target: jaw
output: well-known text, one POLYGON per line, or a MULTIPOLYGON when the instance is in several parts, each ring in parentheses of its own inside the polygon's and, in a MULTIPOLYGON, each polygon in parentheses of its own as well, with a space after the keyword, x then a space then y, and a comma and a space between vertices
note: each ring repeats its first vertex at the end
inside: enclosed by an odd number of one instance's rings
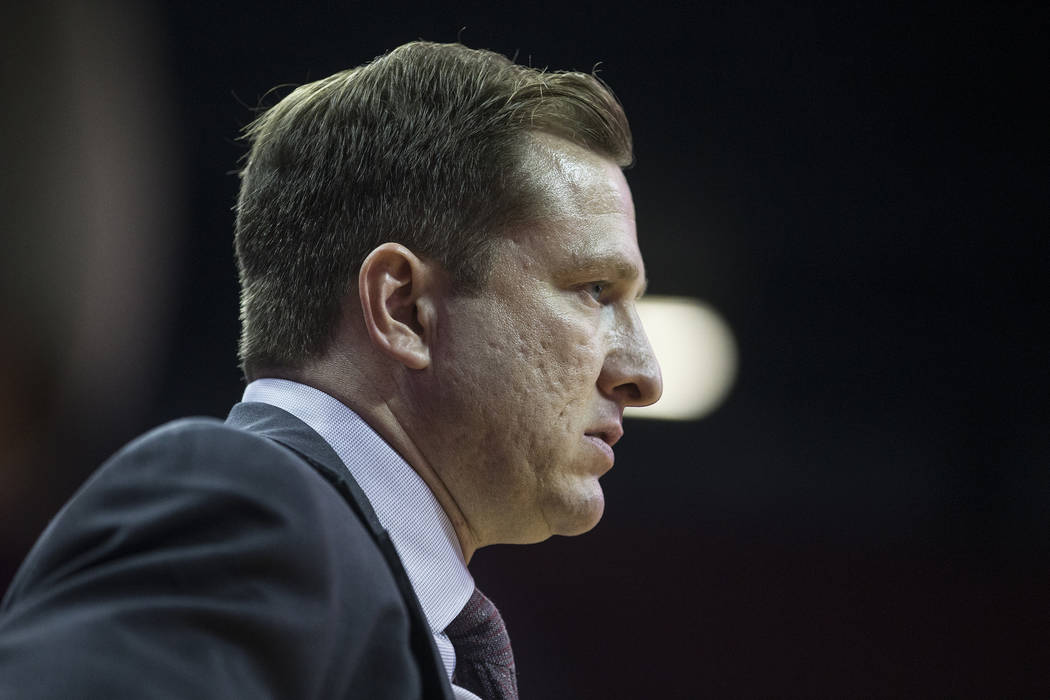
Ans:
POLYGON ((550 533, 565 536, 574 536, 587 532, 596 526, 604 514, 605 498, 597 475, 589 474, 574 474, 560 478, 559 488, 549 491, 542 508, 550 533))

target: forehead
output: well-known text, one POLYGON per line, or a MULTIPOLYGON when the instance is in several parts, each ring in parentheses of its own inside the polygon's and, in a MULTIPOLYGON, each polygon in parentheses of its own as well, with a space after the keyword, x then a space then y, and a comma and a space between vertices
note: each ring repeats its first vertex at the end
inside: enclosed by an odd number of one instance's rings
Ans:
POLYGON ((614 162, 561 137, 540 132, 529 134, 523 164, 540 191, 544 193, 546 214, 553 217, 583 217, 607 214, 624 216, 634 222, 635 213, 630 191, 621 169, 614 162))
POLYGON ((518 235, 513 235, 519 246, 548 254, 547 261, 555 266, 583 268, 597 266, 598 262, 616 267, 618 277, 645 277, 635 231, 635 213, 630 191, 621 169, 612 161, 559 137, 540 133, 532 135, 522 162, 535 189, 537 210, 531 222, 518 230, 518 235))

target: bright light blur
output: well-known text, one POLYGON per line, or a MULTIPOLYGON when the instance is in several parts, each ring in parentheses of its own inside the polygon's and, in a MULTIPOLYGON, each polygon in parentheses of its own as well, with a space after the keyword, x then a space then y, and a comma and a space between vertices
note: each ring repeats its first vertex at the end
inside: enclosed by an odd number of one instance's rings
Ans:
POLYGON ((629 417, 671 420, 694 420, 709 414, 717 408, 727 396, 735 379, 738 364, 737 347, 729 326, 714 309, 696 299, 685 297, 656 297, 648 296, 638 302, 638 311, 662 370, 663 382, 663 397, 653 406, 641 408, 626 408, 625 415, 629 417))

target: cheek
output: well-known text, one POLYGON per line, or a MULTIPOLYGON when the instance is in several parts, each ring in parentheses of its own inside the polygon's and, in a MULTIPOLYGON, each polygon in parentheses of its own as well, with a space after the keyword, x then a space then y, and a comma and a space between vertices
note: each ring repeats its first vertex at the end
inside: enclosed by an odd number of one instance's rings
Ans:
POLYGON ((527 379, 535 390, 544 392, 549 399, 548 404, 553 403, 563 409, 588 399, 600 373, 601 357, 595 337, 595 330, 579 320, 550 314, 525 332, 517 333, 517 353, 529 374, 527 379))
POLYGON ((575 415, 589 406, 602 364, 598 326, 593 319, 563 311, 548 299, 536 299, 516 307, 503 307, 478 301, 463 306, 450 316, 443 351, 447 364, 439 375, 445 378, 444 394, 450 399, 462 399, 461 410, 486 413, 487 422, 518 422, 524 433, 549 430, 553 421, 572 429, 562 417, 575 415), (492 403, 505 403, 501 416, 492 414, 492 403))

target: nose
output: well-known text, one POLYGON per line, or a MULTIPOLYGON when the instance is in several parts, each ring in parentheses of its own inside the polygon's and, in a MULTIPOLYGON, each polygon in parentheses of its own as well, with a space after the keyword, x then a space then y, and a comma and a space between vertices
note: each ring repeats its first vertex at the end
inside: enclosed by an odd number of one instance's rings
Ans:
POLYGON ((659 365, 637 313, 632 306, 628 313, 623 314, 622 321, 613 334, 613 341, 606 356, 598 382, 599 389, 606 395, 618 402, 622 406, 645 406, 655 403, 662 394, 662 378, 659 365))

